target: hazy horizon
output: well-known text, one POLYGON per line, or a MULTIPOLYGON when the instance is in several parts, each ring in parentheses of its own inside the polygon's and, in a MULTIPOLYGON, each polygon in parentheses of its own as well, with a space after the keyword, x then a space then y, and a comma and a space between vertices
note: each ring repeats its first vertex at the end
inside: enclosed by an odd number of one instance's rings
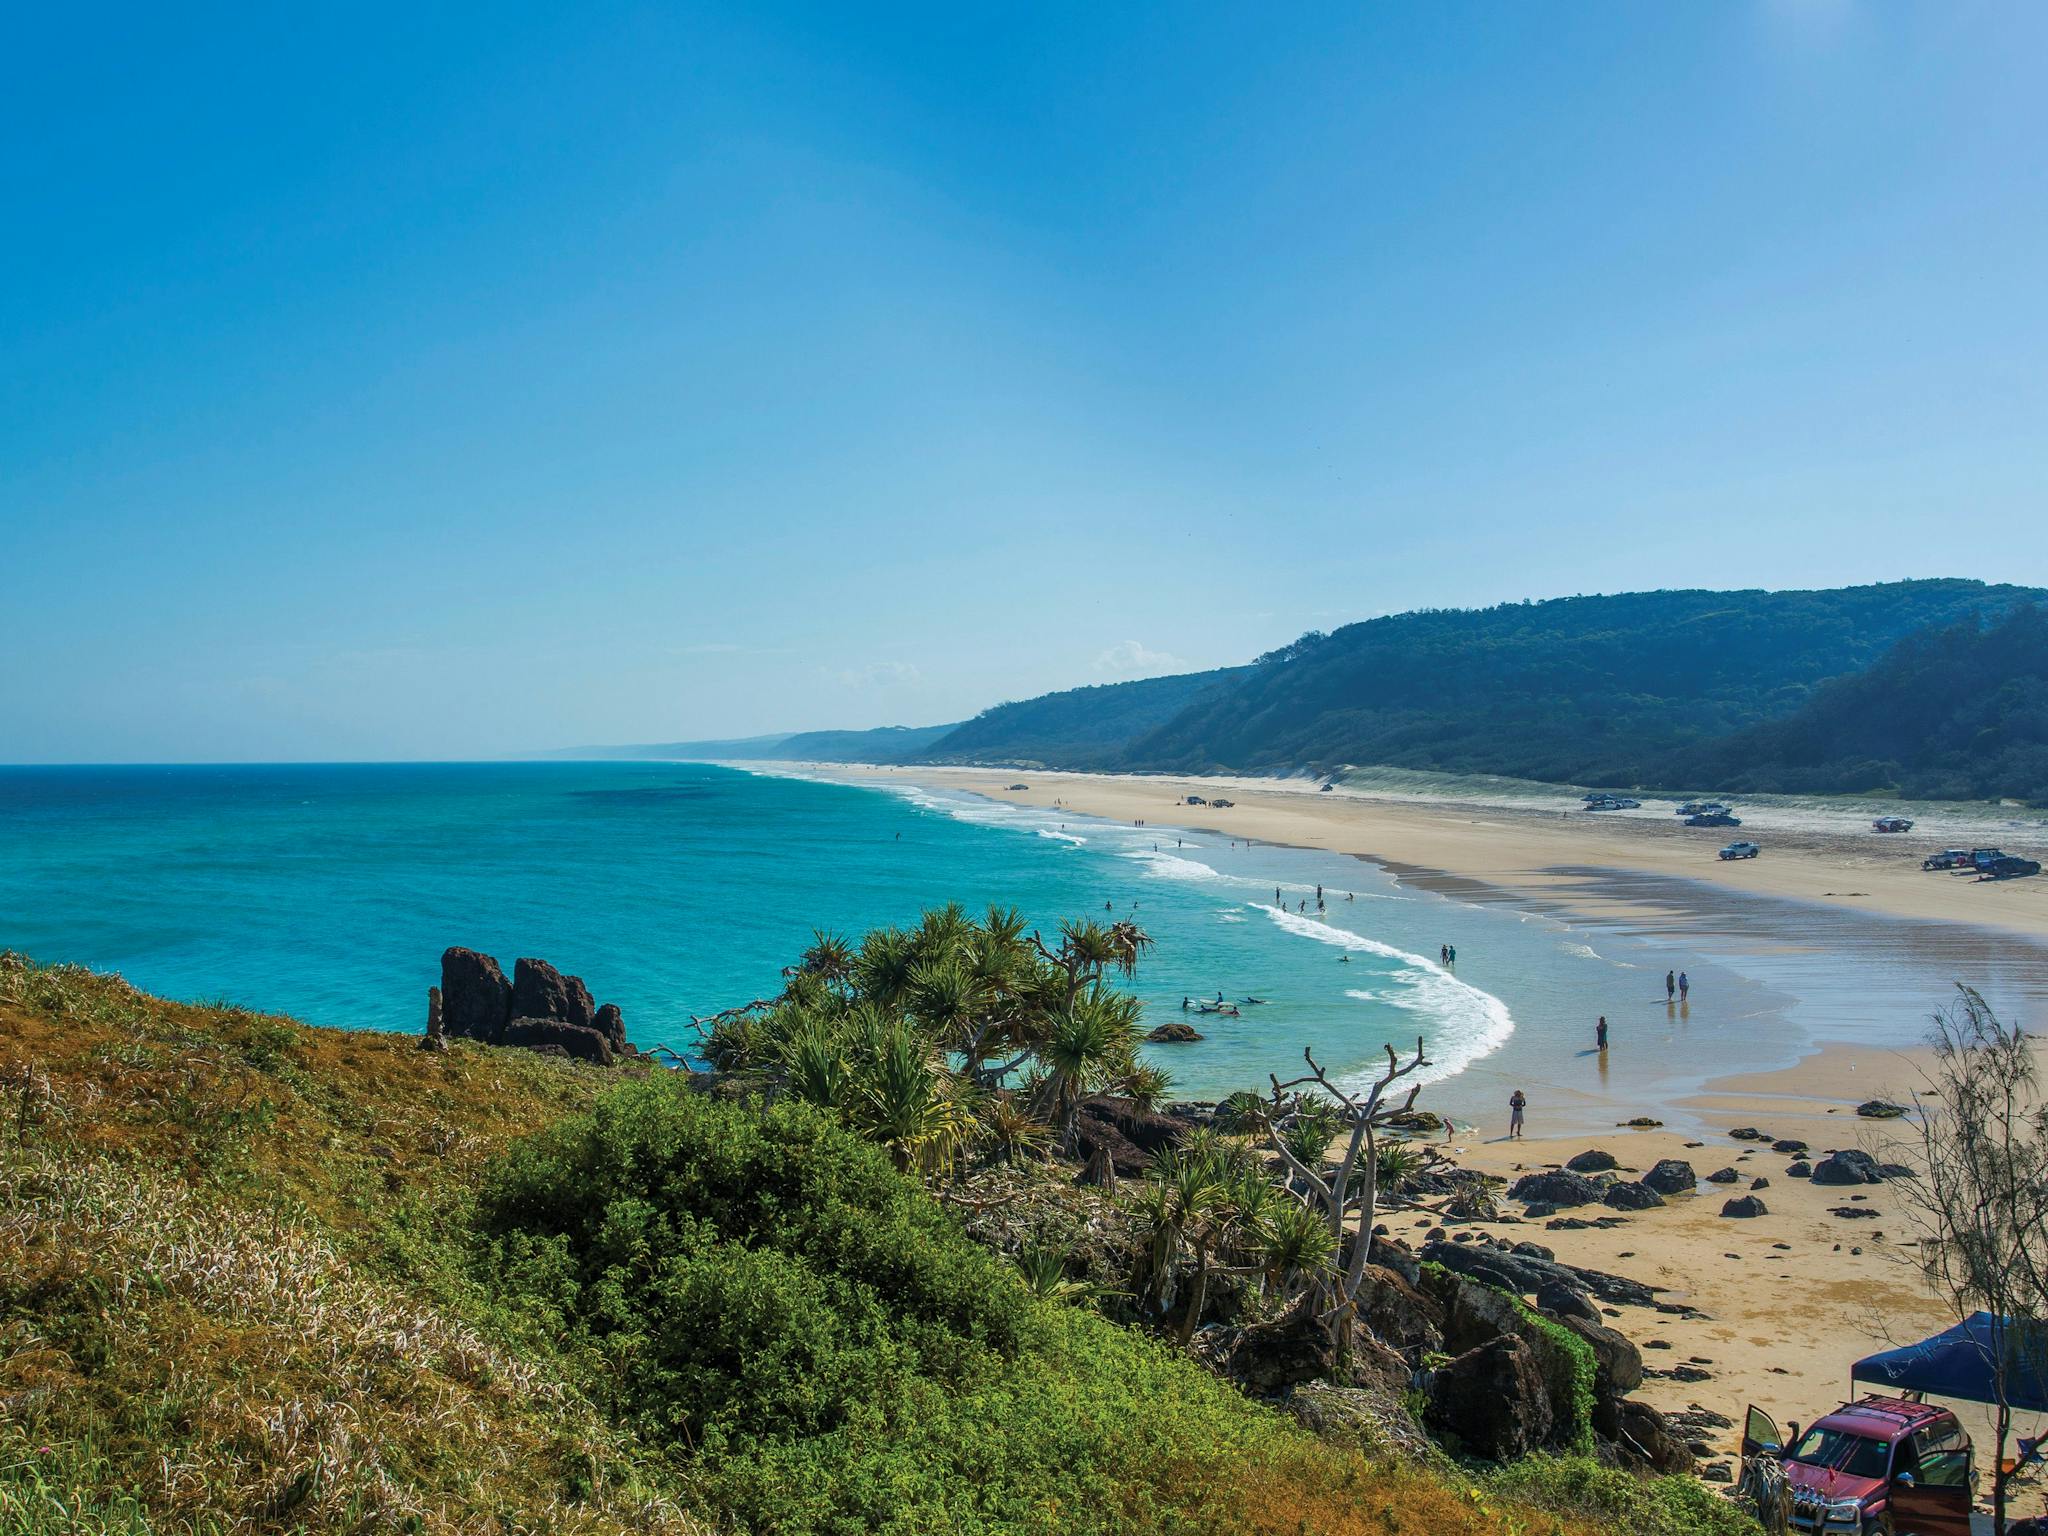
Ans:
POLYGON ((2035 78, 2048 11, 1750 0, 1721 7, 1251 9, 1145 14, 1066 6, 974 17, 946 7, 615 8, 224 16, 40 12, 23 18, 1 109, 18 227, 0 294, 0 524, 16 575, 0 614, 0 762, 486 760, 573 747, 954 721, 1004 698, 1241 662, 1312 629, 1414 608, 1672 587, 1827 587, 1945 572, 2048 586, 2048 291, 2048 110, 2035 78))

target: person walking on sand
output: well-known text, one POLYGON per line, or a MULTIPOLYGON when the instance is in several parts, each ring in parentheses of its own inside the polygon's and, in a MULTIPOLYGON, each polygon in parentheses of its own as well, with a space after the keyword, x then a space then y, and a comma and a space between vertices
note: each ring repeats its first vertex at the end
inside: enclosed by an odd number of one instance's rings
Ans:
POLYGON ((1667 991, 1667 1003, 1675 997, 1676 985, 1675 974, 1668 970, 1665 978, 1667 991))
POLYGON ((1509 1101, 1510 1113, 1510 1123, 1509 1134, 1511 1139, 1519 1139, 1523 1138, 1524 1116, 1527 1101, 1524 1094, 1519 1088, 1514 1091, 1509 1101))
POLYGON ((1608 1047, 1608 1025, 1604 1016, 1600 1016, 1597 1021, 1596 1028, 1596 1035, 1597 1049, 1604 1052, 1608 1047))
POLYGON ((1678 992, 1681 1001, 1685 1000, 1689 990, 1689 980, 1685 973, 1680 972, 1677 982, 1678 992))

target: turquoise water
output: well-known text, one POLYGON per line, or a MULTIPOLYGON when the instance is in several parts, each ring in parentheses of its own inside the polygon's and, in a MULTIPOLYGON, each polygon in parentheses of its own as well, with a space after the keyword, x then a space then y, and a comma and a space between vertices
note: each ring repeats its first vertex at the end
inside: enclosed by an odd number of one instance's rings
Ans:
MULTIPOLYGON (((1267 997, 1237 1018, 1197 1017, 1205 1045, 1160 1053, 1186 1094, 1216 1093, 1292 1067, 1306 1044, 1340 1067, 1369 1060, 1382 1036, 1429 1034, 1447 1071, 1498 1043, 1511 1026, 1504 1004, 1382 937, 1347 936, 1272 910, 1275 882, 1314 912, 1313 880, 1272 857, 1223 874, 1166 836, 932 796, 903 796, 690 764, 523 764, 0 769, 0 945, 119 973, 144 989, 184 999, 225 999, 326 1025, 417 1030, 442 948, 459 942, 500 956, 539 955, 586 978, 598 998, 620 1003, 634 1041, 687 1047, 689 1018, 772 992, 816 927, 854 934, 946 901, 1011 904, 1048 929, 1066 915, 1134 913, 1159 942, 1135 985, 1155 1021, 1182 1017, 1182 996, 1267 997)), ((1373 909, 1400 906, 1377 870, 1345 860, 1357 899, 1334 910, 1362 929, 1373 909)))
POLYGON ((1539 912, 1405 887, 1363 860, 1154 827, 1126 826, 933 791, 858 787, 682 763, 500 764, 0 769, 0 947, 121 973, 141 988, 183 999, 224 999, 326 1025, 417 1031, 442 950, 452 944, 549 959, 622 1008, 634 1042, 690 1047, 689 1018, 772 993, 816 928, 853 935, 947 901, 1012 904, 1048 930, 1066 915, 1135 915, 1158 942, 1133 985, 1153 1023, 1190 1016, 1205 1041, 1150 1049, 1185 1096, 1209 1097, 1300 1072, 1304 1046, 1334 1071, 1355 1075, 1426 1038, 1435 1105, 1478 1120, 1522 1086, 1539 1110, 1600 1126, 1723 1072, 1788 1064, 1813 1032, 1841 1039, 1869 1026, 1873 995, 1907 998, 1882 1025, 1895 1036, 1941 996, 1952 957, 1910 961, 1890 938, 1866 947, 1856 1013, 1816 1011, 1837 972, 1809 984, 1803 960, 1764 963, 1752 935, 1703 946, 1698 922, 1661 933, 1566 925, 1539 912), (1687 1010, 1666 1009, 1660 979, 1668 965, 1691 968, 1695 991, 1687 1010), (1233 1017, 1183 1015, 1181 1000, 1267 998, 1233 1017), (1594 1014, 1608 1014, 1617 1048, 1597 1062, 1587 1048, 1594 1014), (1458 947, 1456 972, 1437 962, 1443 943, 1458 947))

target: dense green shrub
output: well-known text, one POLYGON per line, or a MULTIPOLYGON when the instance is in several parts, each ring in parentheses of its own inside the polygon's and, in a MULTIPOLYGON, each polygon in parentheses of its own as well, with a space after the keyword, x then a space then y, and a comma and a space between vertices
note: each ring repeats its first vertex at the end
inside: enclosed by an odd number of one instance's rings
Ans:
POLYGON ((1585 1456, 1554 1457, 1532 1456, 1502 1470, 1489 1480, 1498 1495, 1557 1513, 1607 1523, 1640 1536, 1759 1536, 1760 1527, 1749 1515, 1692 1477, 1640 1478, 1585 1456))
POLYGON ((717 1103, 662 1077, 609 1094, 592 1112, 519 1146, 488 1182, 478 1210, 488 1272, 506 1298, 583 1361, 590 1391, 616 1420, 689 1463, 720 1512, 758 1531, 1171 1529, 1198 1514, 1228 1462, 1283 1434, 1280 1423, 1160 1344, 1085 1313, 1031 1300, 1011 1267, 964 1236, 948 1214, 874 1148, 806 1105, 756 1109, 717 1103))

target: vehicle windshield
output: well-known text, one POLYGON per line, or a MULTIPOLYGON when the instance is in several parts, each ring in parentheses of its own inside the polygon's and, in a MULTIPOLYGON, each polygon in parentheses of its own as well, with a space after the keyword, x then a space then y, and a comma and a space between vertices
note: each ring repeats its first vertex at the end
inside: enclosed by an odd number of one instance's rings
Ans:
POLYGON ((1835 1470, 1856 1478, 1876 1480, 1885 1477, 1889 1455, 1889 1445, 1884 1441, 1815 1426, 1802 1436, 1788 1459, 1805 1464, 1835 1470))

